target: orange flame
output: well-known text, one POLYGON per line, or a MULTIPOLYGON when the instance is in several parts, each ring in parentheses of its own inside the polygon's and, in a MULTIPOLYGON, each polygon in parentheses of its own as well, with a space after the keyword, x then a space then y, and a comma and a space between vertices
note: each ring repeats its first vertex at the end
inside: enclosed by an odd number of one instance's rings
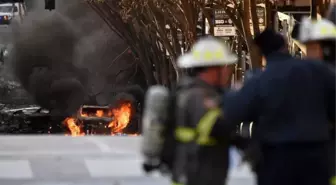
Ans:
POLYGON ((66 118, 68 119, 64 119, 66 120, 64 121, 68 128, 71 134, 71 136, 81 136, 85 135, 82 131, 80 127, 81 126, 77 126, 76 121, 74 118, 66 118))
POLYGON ((81 116, 84 117, 88 117, 88 114, 84 113, 81 113, 81 116))
POLYGON ((97 110, 96 112, 96 116, 99 117, 103 117, 104 113, 103 110, 97 110))
POLYGON ((113 121, 109 123, 108 127, 112 129, 112 134, 115 133, 119 133, 125 128, 126 128, 130 121, 131 115, 131 109, 132 111, 131 103, 124 103, 126 104, 122 104, 119 108, 113 109, 111 111, 114 120, 113 121))
MULTIPOLYGON (((117 133, 122 133, 123 129, 127 127, 130 122, 131 117, 132 109, 131 103, 124 103, 120 105, 120 107, 112 109, 108 112, 108 116, 113 118, 113 121, 107 124, 106 127, 110 128, 111 130, 111 135, 115 135, 117 133)), ((71 136, 81 136, 85 135, 85 134, 79 125, 76 124, 76 119, 74 118, 67 118, 63 121, 69 130, 71 134, 71 136)), ((82 118, 83 117, 87 117, 91 116, 102 117, 104 116, 104 111, 102 110, 97 110, 95 114, 91 115, 89 115, 85 113, 81 113, 82 118)), ((132 134, 132 136, 135 136, 139 134, 137 134, 132 134)))

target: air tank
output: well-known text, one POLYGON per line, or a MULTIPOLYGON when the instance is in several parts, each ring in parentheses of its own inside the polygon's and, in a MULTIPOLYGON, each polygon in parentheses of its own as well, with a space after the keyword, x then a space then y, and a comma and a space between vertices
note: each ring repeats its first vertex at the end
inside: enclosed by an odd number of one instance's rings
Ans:
POLYGON ((163 141, 164 143, 163 132, 164 128, 167 121, 169 109, 169 99, 170 101, 169 90, 165 86, 156 85, 149 88, 146 94, 144 111, 142 119, 142 128, 143 134, 141 146, 141 151, 144 157, 144 161, 143 166, 145 171, 148 172, 160 166, 160 156, 162 149, 163 141))

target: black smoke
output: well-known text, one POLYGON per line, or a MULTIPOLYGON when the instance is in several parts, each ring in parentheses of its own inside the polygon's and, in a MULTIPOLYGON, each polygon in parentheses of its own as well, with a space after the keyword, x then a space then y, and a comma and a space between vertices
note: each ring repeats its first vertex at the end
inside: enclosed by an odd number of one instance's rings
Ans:
POLYGON ((136 100, 142 103, 144 94, 142 87, 136 85, 132 85, 131 75, 135 81, 139 79, 135 74, 135 67, 125 70, 121 70, 128 66, 134 66, 134 57, 127 53, 119 57, 128 47, 116 34, 111 31, 104 21, 81 0, 74 0, 70 1, 60 0, 56 1, 56 11, 49 12, 44 10, 43 1, 35 0, 22 24, 13 25, 13 48, 10 59, 11 66, 14 76, 23 87, 33 98, 36 103, 43 107, 51 110, 55 113, 65 115, 74 114, 82 104, 98 104, 102 105, 113 104, 116 99, 123 99, 136 100), (120 76, 119 71, 124 71, 120 76), (115 96, 120 93, 124 95, 115 96), (119 60, 114 60, 117 56, 119 60))
POLYGON ((77 44, 80 39, 80 33, 74 29, 70 22, 65 19, 60 15, 55 13, 38 20, 33 20, 34 24, 30 26, 20 26, 16 31, 13 41, 13 49, 11 53, 11 62, 14 75, 21 84, 24 89, 31 95, 37 104, 54 112, 64 115, 70 115, 76 112, 80 106, 84 103, 86 95, 84 86, 87 80, 85 70, 80 69, 74 65, 76 49, 77 44))

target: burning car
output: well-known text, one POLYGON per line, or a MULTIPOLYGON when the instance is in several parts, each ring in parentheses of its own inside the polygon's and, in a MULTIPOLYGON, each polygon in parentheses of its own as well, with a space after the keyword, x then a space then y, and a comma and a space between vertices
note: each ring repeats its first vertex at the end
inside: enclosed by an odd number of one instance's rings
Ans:
POLYGON ((83 105, 78 112, 77 116, 79 121, 95 121, 107 123, 111 122, 113 119, 111 116, 110 111, 110 107, 108 106, 87 105, 83 105))
POLYGON ((94 134, 100 134, 119 135, 125 133, 124 130, 131 124, 132 116, 132 104, 129 102, 124 102, 115 107, 108 106, 88 105, 84 105, 80 108, 75 116, 71 117, 65 119, 64 123, 68 129, 70 134, 73 136, 80 136, 94 134))

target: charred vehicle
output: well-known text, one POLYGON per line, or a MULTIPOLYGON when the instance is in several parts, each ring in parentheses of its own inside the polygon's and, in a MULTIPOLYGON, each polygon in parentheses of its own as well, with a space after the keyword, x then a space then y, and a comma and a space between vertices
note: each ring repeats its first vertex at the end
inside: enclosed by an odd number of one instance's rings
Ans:
POLYGON ((138 135, 140 126, 139 123, 139 114, 136 114, 130 103, 126 103, 117 107, 93 105, 83 105, 74 116, 65 118, 63 122, 56 122, 53 120, 49 110, 36 106, 17 108, 3 108, 0 112, 1 123, 0 124, 0 133, 13 134, 34 134, 38 133, 43 134, 64 134, 74 136, 79 136, 95 134, 108 135, 138 135))
POLYGON ((49 110, 44 109, 38 106, 29 106, 18 108, 9 108, 5 106, 7 105, 2 105, 2 109, 0 112, 1 121, 0 126, 0 133, 13 134, 17 134, 21 133, 26 134, 45 133, 45 134, 53 132, 56 133, 61 132, 61 128, 57 125, 52 126, 50 122, 50 114, 49 110))
POLYGON ((122 103, 115 107, 109 106, 87 105, 83 105, 73 117, 69 117, 65 119, 64 124, 68 129, 69 133, 73 136, 77 136, 94 134, 115 135, 127 135, 132 134, 136 135, 138 133, 139 123, 134 113, 135 111, 133 107, 131 102, 122 103))

